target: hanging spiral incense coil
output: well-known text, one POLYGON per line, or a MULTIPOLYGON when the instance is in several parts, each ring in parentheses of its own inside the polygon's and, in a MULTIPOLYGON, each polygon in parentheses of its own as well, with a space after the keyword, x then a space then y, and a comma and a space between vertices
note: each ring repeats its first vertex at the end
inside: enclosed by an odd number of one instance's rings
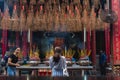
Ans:
POLYGON ((94 8, 92 8, 90 15, 89 21, 90 20, 91 29, 94 29, 96 25, 96 15, 94 11, 94 8))
POLYGON ((8 9, 6 9, 6 12, 5 10, 4 15, 1 22, 2 29, 10 29, 11 28, 11 24, 10 17, 8 9))
POLYGON ((35 3, 36 5, 36 0, 30 0, 30 4, 34 5, 35 3))
POLYGON ((24 14, 24 10, 21 10, 20 17, 20 26, 21 30, 26 30, 25 27, 26 22, 26 18, 24 14))
POLYGON ((1 18, 1 23, 2 29, 5 28, 9 30, 16 30, 20 31, 30 29, 34 31, 34 30, 47 31, 59 31, 76 32, 81 31, 83 27, 86 27, 86 29, 91 28, 92 30, 95 29, 99 29, 103 28, 104 30, 104 23, 100 20, 99 16, 99 12, 98 14, 98 18, 97 19, 96 14, 94 11, 95 7, 96 9, 100 3, 99 4, 99 0, 92 0, 94 1, 93 4, 94 7, 90 8, 90 5, 89 0, 83 0, 83 4, 81 1, 81 0, 46 0, 30 0, 29 7, 27 4, 29 3, 25 0, 20 0, 21 4, 19 5, 17 5, 17 9, 15 13, 14 11, 12 15, 13 16, 13 20, 9 14, 9 11, 5 12, 3 18, 2 20, 1 18), (8 19, 10 20, 6 20, 6 18, 8 19), (7 25, 6 23, 7 21, 7 25), (18 26, 20 27, 17 27, 18 26))
POLYGON ((17 31, 18 30, 19 32, 20 28, 18 27, 19 25, 19 19, 17 15, 16 6, 15 4, 12 17, 10 20, 12 24, 11 26, 12 30, 11 28, 12 31, 17 31))

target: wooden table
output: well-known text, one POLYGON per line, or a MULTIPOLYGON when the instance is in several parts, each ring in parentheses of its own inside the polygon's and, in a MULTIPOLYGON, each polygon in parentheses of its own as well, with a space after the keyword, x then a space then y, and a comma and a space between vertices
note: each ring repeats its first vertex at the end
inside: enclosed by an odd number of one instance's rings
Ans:
MULTIPOLYGON (((43 66, 39 65, 37 66, 24 66, 16 67, 17 71, 18 71, 18 75, 21 75, 21 71, 24 70, 29 70, 27 71, 36 70, 37 71, 36 74, 37 77, 38 75, 38 70, 40 69, 44 69, 49 70, 51 68, 48 66, 43 66)), ((92 70, 93 68, 93 66, 82 66, 76 65, 78 66, 69 66, 67 67, 68 71, 71 70, 81 70, 82 72, 82 74, 80 75, 84 76, 85 69, 86 70, 92 70)))

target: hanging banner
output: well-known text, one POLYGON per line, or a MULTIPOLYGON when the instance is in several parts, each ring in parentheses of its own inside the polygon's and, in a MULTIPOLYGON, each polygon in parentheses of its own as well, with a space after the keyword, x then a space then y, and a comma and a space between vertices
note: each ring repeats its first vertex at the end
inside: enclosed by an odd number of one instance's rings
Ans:
POLYGON ((120 14, 119 16, 120 12, 120 5, 119 0, 112 0, 112 10, 115 11, 118 16, 118 19, 116 23, 114 24, 113 25, 113 64, 115 65, 119 65, 120 63, 120 30, 119 32, 120 28, 120 14))

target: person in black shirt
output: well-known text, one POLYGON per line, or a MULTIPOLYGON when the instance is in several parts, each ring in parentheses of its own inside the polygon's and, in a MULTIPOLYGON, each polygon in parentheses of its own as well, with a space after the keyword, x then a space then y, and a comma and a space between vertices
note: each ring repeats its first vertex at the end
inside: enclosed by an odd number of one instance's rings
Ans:
POLYGON ((9 76, 15 76, 16 74, 16 66, 20 66, 21 65, 17 63, 18 61, 18 53, 20 52, 20 48, 16 48, 16 49, 13 54, 12 53, 8 59, 8 61, 7 74, 9 76))

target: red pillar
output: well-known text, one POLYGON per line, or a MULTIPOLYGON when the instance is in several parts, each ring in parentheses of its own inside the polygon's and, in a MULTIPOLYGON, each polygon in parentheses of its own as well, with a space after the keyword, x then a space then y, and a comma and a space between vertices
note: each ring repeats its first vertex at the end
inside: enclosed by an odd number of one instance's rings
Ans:
POLYGON ((20 33, 18 32, 16 32, 16 47, 20 47, 20 33))
POLYGON ((4 29, 2 31, 2 58, 3 58, 7 49, 7 42, 8 42, 7 38, 8 34, 7 36, 7 31, 8 30, 4 29))
POLYGON ((112 0, 112 10, 115 11, 116 15, 117 13, 118 19, 114 25, 113 23, 113 47, 112 45, 113 49, 113 63, 114 65, 117 64, 119 65, 120 63, 120 5, 119 0, 112 0))
POLYGON ((92 62, 94 66, 96 63, 96 33, 94 29, 92 32, 91 30, 91 38, 92 36, 91 44, 92 48, 91 46, 92 52, 92 62))
POLYGON ((86 40, 87 38, 86 46, 87 50, 90 50, 91 48, 90 44, 91 40, 90 34, 91 34, 90 30, 87 31, 87 35, 86 40))
POLYGON ((105 30, 105 50, 107 58, 107 61, 109 64, 110 60, 110 28, 108 27, 109 25, 104 26, 106 27, 105 30))
POLYGON ((28 39, 27 35, 27 31, 23 31, 22 40, 22 53, 25 58, 27 55, 27 37, 28 39))

